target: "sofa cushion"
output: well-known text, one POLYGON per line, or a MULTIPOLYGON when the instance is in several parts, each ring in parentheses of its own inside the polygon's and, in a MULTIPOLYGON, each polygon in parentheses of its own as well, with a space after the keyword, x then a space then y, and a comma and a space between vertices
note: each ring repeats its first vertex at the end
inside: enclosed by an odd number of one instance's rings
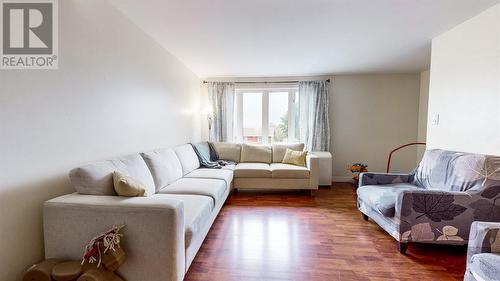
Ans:
POLYGON ((71 183, 79 194, 90 195, 116 195, 113 183, 113 171, 119 171, 143 183, 147 188, 147 193, 151 194, 155 194, 155 185, 151 173, 143 159, 139 154, 135 154, 104 161, 91 163, 78 167, 70 171, 69 175, 71 183))
POLYGON ((256 145, 252 145, 242 144, 241 155, 241 161, 239 162, 246 163, 252 162, 263 163, 271 163, 272 157, 272 150, 270 146, 256 145))
POLYGON ((295 151, 303 151, 304 149, 304 145, 303 143, 299 143, 297 144, 273 144, 272 147, 272 162, 275 163, 280 163, 282 162, 285 155, 286 151, 287 148, 295 151))
POLYGON ((241 144, 236 143, 218 142, 214 142, 212 143, 215 149, 219 156, 219 158, 224 160, 236 162, 240 162, 241 154, 241 144))
POLYGON ((458 152, 436 149, 426 151, 420 163, 414 173, 414 184, 427 189, 449 191, 462 191, 483 189, 488 186, 500 184, 500 157, 486 155, 458 152), (483 182, 486 169, 488 172, 487 182, 483 182))
POLYGON ((184 177, 189 178, 200 178, 217 179, 224 180, 228 188, 229 186, 230 188, 233 177, 233 173, 232 169, 216 169, 200 168, 191 172, 184 177))
POLYGON ((159 191, 160 194, 181 194, 202 195, 211 197, 213 200, 214 206, 218 204, 220 200, 224 200, 226 198, 223 198, 226 191, 228 189, 224 180, 215 179, 195 178, 182 178, 167 186, 159 191))
POLYGON ((299 178, 303 179, 306 178, 306 179, 310 177, 310 170, 305 167, 298 166, 289 164, 277 163, 272 163, 270 166, 272 173, 272 177, 275 178, 299 178))
POLYGON ((119 196, 132 197, 145 197, 153 195, 147 193, 147 187, 142 183, 134 178, 133 178, 118 171, 113 172, 113 183, 115 191, 119 196))
POLYGON ((184 206, 184 217, 185 239, 185 248, 189 247, 193 237, 201 231, 204 227, 206 223, 210 223, 210 219, 213 208, 214 210, 214 205, 213 201, 211 197, 199 195, 165 195, 171 198, 182 201, 184 206))
POLYGON ((232 164, 223 166, 222 167, 223 170, 227 170, 234 171, 234 170, 236 166, 236 164, 232 164))
POLYGON ((234 177, 241 178, 270 178, 272 177, 272 173, 270 165, 265 163, 238 163, 234 169, 234 177))
POLYGON ((307 151, 296 151, 288 149, 287 149, 284 157, 282 163, 286 164, 290 164, 304 167, 306 164, 307 151))
POLYGON ((155 183, 156 191, 157 191, 178 179, 183 176, 183 170, 180 162, 174 150, 170 148, 160 149, 147 152, 141 153, 141 155, 149 168, 153 177, 155 183))
POLYGON ((472 274, 476 280, 500 280, 500 254, 485 253, 481 253, 473 256, 472 257, 469 265, 469 269, 472 274))
POLYGON ((175 147, 174 150, 181 164, 183 171, 183 175, 185 175, 196 169, 200 167, 200 164, 197 156, 191 145, 192 144, 186 144, 175 147))
POLYGON ((395 207, 398 196, 402 191, 411 190, 417 189, 418 187, 408 183, 394 183, 396 184, 378 185, 366 185, 358 188, 357 191, 358 198, 374 209, 378 211, 385 216, 390 217, 394 217, 395 213, 395 207))

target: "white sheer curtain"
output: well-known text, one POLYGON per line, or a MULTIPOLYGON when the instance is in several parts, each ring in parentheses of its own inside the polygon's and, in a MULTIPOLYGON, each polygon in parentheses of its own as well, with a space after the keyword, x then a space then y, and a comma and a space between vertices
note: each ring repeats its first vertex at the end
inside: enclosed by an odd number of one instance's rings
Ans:
POLYGON ((309 151, 329 151, 330 141, 330 131, 328 110, 329 106, 328 81, 301 81, 299 84, 299 123, 300 131, 299 138, 301 142, 305 143, 306 149, 309 151))
POLYGON ((210 141, 225 142, 233 140, 233 123, 234 101, 234 95, 235 87, 234 83, 226 82, 208 82, 208 95, 213 114, 211 128, 209 132, 209 137, 210 141))

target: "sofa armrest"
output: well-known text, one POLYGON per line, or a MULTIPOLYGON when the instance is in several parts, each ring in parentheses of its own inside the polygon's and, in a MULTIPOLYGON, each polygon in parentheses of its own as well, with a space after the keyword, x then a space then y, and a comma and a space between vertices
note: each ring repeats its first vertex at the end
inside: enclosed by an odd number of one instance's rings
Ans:
POLYGON ((306 157, 306 166, 310 171, 310 175, 309 188, 312 189, 317 190, 319 185, 319 158, 315 155, 309 153, 306 157))
POLYGON ((95 236, 109 229, 114 225, 125 225, 123 232, 124 236, 122 244, 127 254, 127 261, 117 272, 127 280, 182 280, 185 272, 184 207, 182 202, 159 194, 148 197, 131 197, 80 195, 75 193, 59 197, 45 202, 43 211, 44 223, 45 257, 80 260, 83 254, 85 245, 95 236))
POLYGON ((409 174, 386 173, 376 173, 371 172, 367 173, 360 173, 359 178, 359 182, 358 187, 366 185, 379 185, 395 183, 407 183, 410 181, 411 175, 409 174))
POLYGON ((481 253, 500 253, 500 223, 496 222, 488 222, 474 221, 471 226, 468 245, 467 256, 467 265, 468 267, 473 255, 481 253))

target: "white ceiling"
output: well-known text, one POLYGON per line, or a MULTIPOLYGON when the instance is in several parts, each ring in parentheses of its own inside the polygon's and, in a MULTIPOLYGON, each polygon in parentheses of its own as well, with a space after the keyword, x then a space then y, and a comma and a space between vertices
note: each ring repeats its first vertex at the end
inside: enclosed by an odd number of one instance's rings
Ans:
POLYGON ((500 0, 142 0, 111 0, 112 4, 120 10, 147 33, 201 77, 230 76, 285 76, 360 73, 417 72, 429 68, 431 39, 499 2, 500 0))

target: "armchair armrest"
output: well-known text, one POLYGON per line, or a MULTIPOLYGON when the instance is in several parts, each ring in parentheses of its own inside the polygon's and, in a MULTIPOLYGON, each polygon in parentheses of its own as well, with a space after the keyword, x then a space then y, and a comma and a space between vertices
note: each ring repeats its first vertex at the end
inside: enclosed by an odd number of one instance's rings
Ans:
POLYGON ((309 153, 306 157, 306 166, 310 171, 310 183, 309 185, 310 189, 318 190, 319 180, 319 158, 315 155, 309 153))
POLYGON ((378 185, 396 183, 407 183, 410 181, 411 175, 409 174, 386 173, 374 173, 370 172, 368 173, 361 173, 359 176, 359 182, 358 187, 360 187, 366 185, 378 185))
POLYGON ((493 198, 484 197, 486 189, 479 192, 470 192, 442 191, 421 189, 419 190, 406 190, 401 192, 396 200, 395 213, 396 218, 400 220, 399 231, 401 238, 401 242, 416 242, 441 241, 450 244, 466 244, 469 238, 470 227, 473 221, 480 220, 500 221, 500 217, 491 210, 500 207, 493 198))
POLYGON ((500 223, 494 222, 486 222, 476 221, 472 223, 470 231, 468 247, 467 254, 467 267, 470 262, 473 255, 480 253, 500 253, 500 223))
POLYGON ((127 280, 182 280, 185 272, 184 211, 183 202, 157 194, 149 197, 131 197, 80 195, 75 193, 59 197, 45 202, 43 212, 44 222, 45 258, 81 259, 86 244, 95 236, 109 229, 114 225, 124 224, 124 237, 122 245, 127 253, 127 262, 117 271, 127 280))

